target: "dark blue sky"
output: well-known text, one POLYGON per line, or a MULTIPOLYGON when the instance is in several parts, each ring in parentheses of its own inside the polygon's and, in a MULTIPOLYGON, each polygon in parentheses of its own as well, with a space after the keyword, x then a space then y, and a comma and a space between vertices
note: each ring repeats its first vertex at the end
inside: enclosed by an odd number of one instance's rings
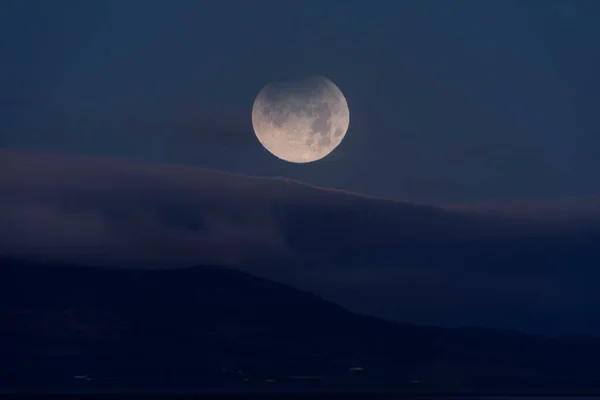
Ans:
POLYGON ((253 175, 292 177, 311 183, 397 199, 443 203, 579 196, 599 192, 597 173, 600 169, 599 72, 600 68, 600 5, 595 1, 517 1, 437 0, 393 2, 333 1, 278 2, 268 1, 54 1, 14 0, 0 3, 0 147, 72 152, 191 164, 253 175), (325 160, 307 165, 286 164, 267 153, 253 137, 249 114, 255 94, 269 81, 321 73, 334 81, 348 97, 352 121, 344 143, 325 160))

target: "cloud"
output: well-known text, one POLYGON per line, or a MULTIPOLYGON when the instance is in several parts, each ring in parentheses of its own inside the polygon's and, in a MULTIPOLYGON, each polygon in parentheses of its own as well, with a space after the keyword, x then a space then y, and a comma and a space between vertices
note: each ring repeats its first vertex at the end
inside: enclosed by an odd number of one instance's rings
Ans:
POLYGON ((281 249, 280 236, 265 207, 256 206, 256 200, 249 196, 245 199, 229 200, 235 198, 233 193, 218 190, 223 173, 193 175, 188 168, 163 168, 150 164, 146 165, 81 157, 64 157, 57 155, 36 155, 13 152, 3 152, 0 161, 2 194, 0 198, 0 239, 4 252, 61 258, 73 261, 97 264, 167 267, 186 266, 200 262, 229 264, 236 263, 255 252, 268 251, 275 254, 281 249))
MULTIPOLYGON (((30 153, 4 150, 0 152, 0 255, 73 262, 89 265, 108 265, 143 268, 172 268, 204 263, 227 265, 308 289, 356 310, 413 322, 466 324, 475 321, 527 329, 529 321, 556 310, 571 317, 570 326, 600 330, 581 309, 600 306, 600 297, 594 284, 600 277, 597 267, 600 263, 600 224, 595 219, 555 218, 467 209, 455 210, 383 200, 336 190, 319 188, 288 179, 247 177, 188 166, 134 162, 59 154, 30 153)), ((594 208, 586 202, 591 216, 594 208)))
POLYGON ((0 146, 33 150, 86 153, 95 155, 112 156, 126 154, 130 157, 144 157, 151 160, 166 160, 178 162, 201 162, 218 165, 224 159, 230 160, 261 154, 262 150, 254 134, 246 108, 209 107, 190 101, 168 98, 158 101, 122 106, 117 105, 109 109, 97 107, 87 108, 73 106, 68 108, 61 105, 41 106, 29 99, 8 98, 1 102, 10 113, 4 113, 0 109, 0 146))
POLYGON ((493 213, 497 215, 501 215, 524 216, 530 218, 537 218, 558 220, 560 219, 574 221, 574 220, 589 221, 596 224, 600 219, 600 196, 589 195, 576 198, 555 198, 550 200, 546 199, 513 201, 506 201, 493 203, 489 202, 467 206, 463 205, 450 206, 448 207, 458 211, 470 210, 469 211, 484 213, 493 213))
POLYGON ((261 150, 253 131, 246 108, 241 109, 224 107, 206 107, 191 101, 179 100, 167 101, 151 105, 131 106, 112 117, 128 136, 135 138, 139 143, 148 142, 160 143, 160 147, 168 159, 191 162, 206 159, 214 156, 215 152, 223 157, 231 153, 239 157, 244 152, 261 150), (219 151, 226 148, 227 152, 219 151))

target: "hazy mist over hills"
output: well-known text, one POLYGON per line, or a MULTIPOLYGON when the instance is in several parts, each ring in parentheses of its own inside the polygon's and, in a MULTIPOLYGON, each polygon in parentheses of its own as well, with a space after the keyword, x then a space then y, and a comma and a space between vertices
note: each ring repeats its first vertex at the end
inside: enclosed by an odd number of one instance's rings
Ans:
POLYGON ((285 179, 245 177, 192 167, 51 154, 38 154, 3 150, 0 154, 0 182, 2 189, 0 216, 0 248, 5 255, 97 265, 115 265, 131 268, 173 268, 203 263, 227 265, 309 290, 361 312, 409 322, 466 325, 477 324, 527 330, 529 326, 543 326, 546 331, 600 332, 600 327, 591 310, 600 304, 600 298, 593 283, 599 277, 595 267, 600 260, 600 225, 596 221, 496 213, 446 210, 436 207, 395 202, 313 187, 285 179))

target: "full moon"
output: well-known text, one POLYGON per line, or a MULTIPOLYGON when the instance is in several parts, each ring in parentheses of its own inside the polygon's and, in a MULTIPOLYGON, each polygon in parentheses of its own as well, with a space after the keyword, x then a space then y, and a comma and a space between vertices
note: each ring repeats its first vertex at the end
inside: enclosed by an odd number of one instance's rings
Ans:
POLYGON ((349 110, 347 102, 341 91, 335 84, 325 77, 318 76, 291 82, 270 83, 261 90, 255 100, 252 111, 252 122, 255 133, 260 143, 271 153, 277 157, 286 161, 296 163, 306 163, 316 161, 323 158, 332 152, 341 142, 345 136, 349 125, 349 110))

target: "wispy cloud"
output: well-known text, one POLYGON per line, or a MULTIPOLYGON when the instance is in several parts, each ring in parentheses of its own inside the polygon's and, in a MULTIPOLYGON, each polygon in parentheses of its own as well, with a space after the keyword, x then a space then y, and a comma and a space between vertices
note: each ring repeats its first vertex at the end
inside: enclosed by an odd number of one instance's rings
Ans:
POLYGON ((514 311, 516 324, 526 324, 527 318, 552 309, 566 312, 585 303, 600 305, 600 298, 593 283, 600 277, 596 267, 600 262, 600 224, 575 219, 529 218, 529 214, 459 211, 383 200, 306 185, 287 179, 246 177, 187 166, 144 163, 57 154, 39 154, 0 150, 0 254, 42 258, 86 264, 165 268, 207 263, 228 265, 307 288, 361 311, 422 322, 446 320, 467 322, 475 315, 487 318, 487 306, 500 316, 514 311))

